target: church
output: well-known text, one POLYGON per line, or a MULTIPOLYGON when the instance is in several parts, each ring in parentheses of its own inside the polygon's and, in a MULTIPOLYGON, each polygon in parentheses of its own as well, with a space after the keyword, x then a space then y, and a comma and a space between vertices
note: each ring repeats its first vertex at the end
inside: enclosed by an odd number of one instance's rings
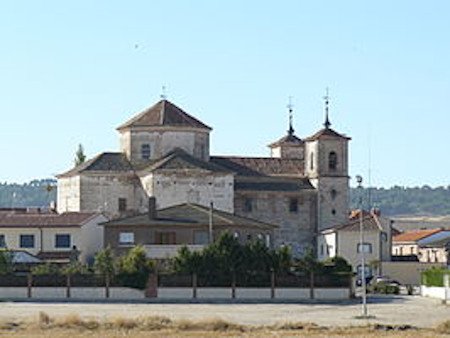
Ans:
POLYGON ((113 219, 148 212, 150 198, 155 197, 157 210, 188 203, 209 207, 239 216, 277 226, 274 235, 274 246, 289 245, 295 255, 299 255, 307 248, 313 246, 320 231, 336 224, 344 224, 348 219, 349 205, 348 146, 350 138, 333 130, 329 118, 329 99, 325 97, 325 121, 323 127, 312 136, 301 138, 295 135, 292 123, 292 111, 290 107, 290 121, 287 134, 269 145, 271 157, 218 156, 210 154, 210 135, 212 128, 163 97, 159 102, 119 126, 120 148, 118 152, 105 152, 58 176, 58 191, 57 206, 58 212, 101 212, 113 219))

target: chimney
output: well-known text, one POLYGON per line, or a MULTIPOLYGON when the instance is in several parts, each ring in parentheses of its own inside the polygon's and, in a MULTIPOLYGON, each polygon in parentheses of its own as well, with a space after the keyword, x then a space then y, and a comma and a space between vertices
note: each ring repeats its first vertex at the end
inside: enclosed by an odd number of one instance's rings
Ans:
POLYGON ((155 219, 156 217, 156 198, 152 196, 150 196, 148 202, 148 215, 149 219, 155 219))

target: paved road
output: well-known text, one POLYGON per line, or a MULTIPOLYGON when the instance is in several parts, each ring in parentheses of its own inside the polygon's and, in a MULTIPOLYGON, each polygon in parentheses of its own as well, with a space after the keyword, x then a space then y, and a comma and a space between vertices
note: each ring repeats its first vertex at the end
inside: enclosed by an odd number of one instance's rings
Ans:
POLYGON ((393 297, 380 297, 370 299, 369 307, 369 315, 375 315, 375 319, 363 320, 354 318, 361 313, 361 305, 355 302, 347 302, 340 304, 97 304, 75 303, 0 303, 0 320, 35 320, 41 310, 52 316, 63 316, 71 314, 78 314, 85 317, 110 318, 122 316, 128 317, 151 316, 156 315, 179 319, 198 320, 212 318, 219 318, 238 323, 254 325, 274 324, 280 322, 296 321, 313 322, 320 325, 333 326, 362 325, 369 323, 408 324, 420 327, 432 327, 446 320, 450 320, 450 306, 443 305, 437 300, 412 296, 397 296, 393 297))

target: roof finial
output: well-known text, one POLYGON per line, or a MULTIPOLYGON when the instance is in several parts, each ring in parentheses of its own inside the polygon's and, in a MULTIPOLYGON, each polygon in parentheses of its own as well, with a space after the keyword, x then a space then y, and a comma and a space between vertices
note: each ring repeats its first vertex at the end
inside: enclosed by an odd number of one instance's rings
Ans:
POLYGON ((288 133, 289 135, 293 135, 295 131, 294 132, 293 123, 293 111, 292 96, 289 96, 289 101, 287 107, 289 111, 289 126, 288 133))
POLYGON ((166 100, 167 98, 166 91, 166 87, 164 84, 161 89, 161 93, 160 97, 162 100, 166 100))
POLYGON ((325 105, 325 121, 324 125, 326 129, 330 129, 328 128, 332 125, 331 124, 329 120, 329 89, 327 86, 326 91, 326 95, 323 97, 325 105))

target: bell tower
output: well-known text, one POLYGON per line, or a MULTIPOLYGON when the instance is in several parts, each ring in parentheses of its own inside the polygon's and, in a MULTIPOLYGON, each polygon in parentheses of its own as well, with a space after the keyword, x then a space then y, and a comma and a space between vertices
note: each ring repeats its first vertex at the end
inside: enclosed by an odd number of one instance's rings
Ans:
POLYGON ((318 199, 317 203, 318 217, 318 231, 335 225, 346 223, 349 209, 349 186, 348 163, 348 144, 350 138, 337 132, 331 128, 331 124, 329 116, 329 98, 327 89, 327 93, 324 98, 325 112, 325 117, 324 128, 313 135, 305 139, 305 174, 318 191, 318 199))

